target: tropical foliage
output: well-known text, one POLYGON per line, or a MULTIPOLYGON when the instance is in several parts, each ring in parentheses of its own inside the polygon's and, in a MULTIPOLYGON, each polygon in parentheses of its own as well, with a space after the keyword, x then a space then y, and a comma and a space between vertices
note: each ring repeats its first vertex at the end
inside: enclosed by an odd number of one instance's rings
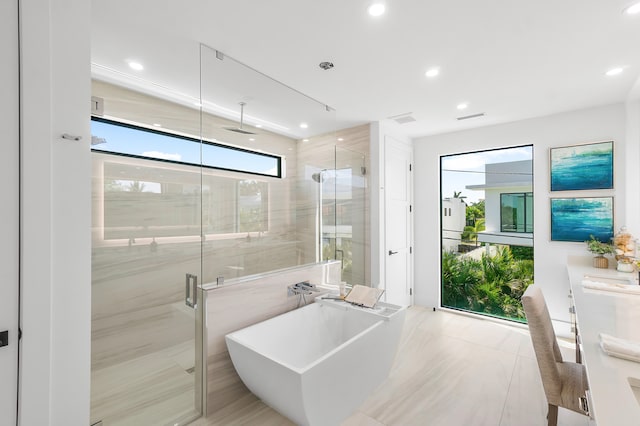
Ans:
POLYGON ((525 322, 525 317, 521 302, 522 295, 528 286, 533 283, 533 259, 516 260, 509 246, 498 246, 494 256, 483 254, 480 260, 465 256, 460 256, 450 252, 442 252, 442 304, 446 306, 490 315, 525 322))
POLYGON ((475 224, 478 219, 485 217, 485 200, 480 200, 477 202, 472 203, 466 207, 466 221, 469 226, 475 224))
POLYGON ((480 218, 476 220, 475 219, 473 227, 469 225, 464 227, 464 230, 461 236, 462 240, 470 241, 474 241, 477 247, 478 243, 478 234, 486 229, 485 226, 485 218, 480 218))

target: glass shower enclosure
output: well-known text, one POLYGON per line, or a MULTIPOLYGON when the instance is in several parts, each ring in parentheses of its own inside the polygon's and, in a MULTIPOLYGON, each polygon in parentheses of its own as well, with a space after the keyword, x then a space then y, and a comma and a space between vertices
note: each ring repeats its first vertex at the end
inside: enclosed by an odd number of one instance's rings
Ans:
POLYGON ((91 424, 184 425, 207 412, 207 397, 215 398, 215 389, 208 389, 207 348, 201 285, 332 259, 342 261, 342 280, 350 284, 365 284, 366 218, 366 155, 341 145, 335 110, 207 46, 200 46, 200 70, 185 70, 185 86, 195 88, 188 97, 159 85, 135 86, 139 80, 121 81, 93 76, 92 95, 102 104, 102 111, 92 117, 92 363, 91 424), (200 75, 195 85, 191 78, 200 75))

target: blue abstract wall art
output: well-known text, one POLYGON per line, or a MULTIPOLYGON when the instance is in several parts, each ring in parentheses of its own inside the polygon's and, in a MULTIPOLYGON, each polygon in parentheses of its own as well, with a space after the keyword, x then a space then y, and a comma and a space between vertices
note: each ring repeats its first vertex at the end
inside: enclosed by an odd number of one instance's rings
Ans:
POLYGON ((551 241, 566 241, 583 242, 589 240, 591 235, 600 241, 610 242, 614 232, 613 219, 613 197, 587 197, 583 198, 551 198, 551 241))
POLYGON ((600 189, 613 189, 613 141, 604 142, 556 148, 551 148, 550 153, 551 187, 551 191, 585 190, 600 189))

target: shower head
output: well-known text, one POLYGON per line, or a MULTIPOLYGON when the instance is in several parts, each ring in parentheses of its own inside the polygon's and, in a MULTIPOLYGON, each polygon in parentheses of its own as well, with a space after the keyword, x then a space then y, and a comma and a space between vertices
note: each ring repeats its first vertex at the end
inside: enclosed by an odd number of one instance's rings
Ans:
POLYGON ((226 127, 223 129, 230 131, 242 134, 249 135, 255 135, 256 133, 243 129, 243 116, 244 106, 247 104, 244 102, 240 102, 239 105, 241 106, 240 117, 240 126, 238 127, 226 127))
POLYGON ((224 128, 225 130, 243 134, 250 135, 255 135, 256 133, 245 130, 240 127, 238 128, 224 128))

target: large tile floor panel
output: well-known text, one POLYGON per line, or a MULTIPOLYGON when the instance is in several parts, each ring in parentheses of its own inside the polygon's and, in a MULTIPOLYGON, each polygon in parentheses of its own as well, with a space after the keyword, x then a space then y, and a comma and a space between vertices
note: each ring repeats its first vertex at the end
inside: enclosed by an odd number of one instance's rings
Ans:
MULTIPOLYGON (((476 426, 542 426, 546 424, 546 401, 533 349, 526 329, 443 311, 434 311, 426 308, 412 307, 408 311, 396 358, 389 377, 342 426, 476 426)), ((230 425, 292 425, 288 420, 270 408, 245 389, 239 397, 208 417, 197 421, 195 426, 230 425)), ((588 426, 589 418, 560 408, 558 425, 563 426, 588 426)), ((564 358, 572 361, 573 349, 567 342, 560 342, 564 358)), ((210 394, 209 399, 215 399, 215 394, 210 394)))

